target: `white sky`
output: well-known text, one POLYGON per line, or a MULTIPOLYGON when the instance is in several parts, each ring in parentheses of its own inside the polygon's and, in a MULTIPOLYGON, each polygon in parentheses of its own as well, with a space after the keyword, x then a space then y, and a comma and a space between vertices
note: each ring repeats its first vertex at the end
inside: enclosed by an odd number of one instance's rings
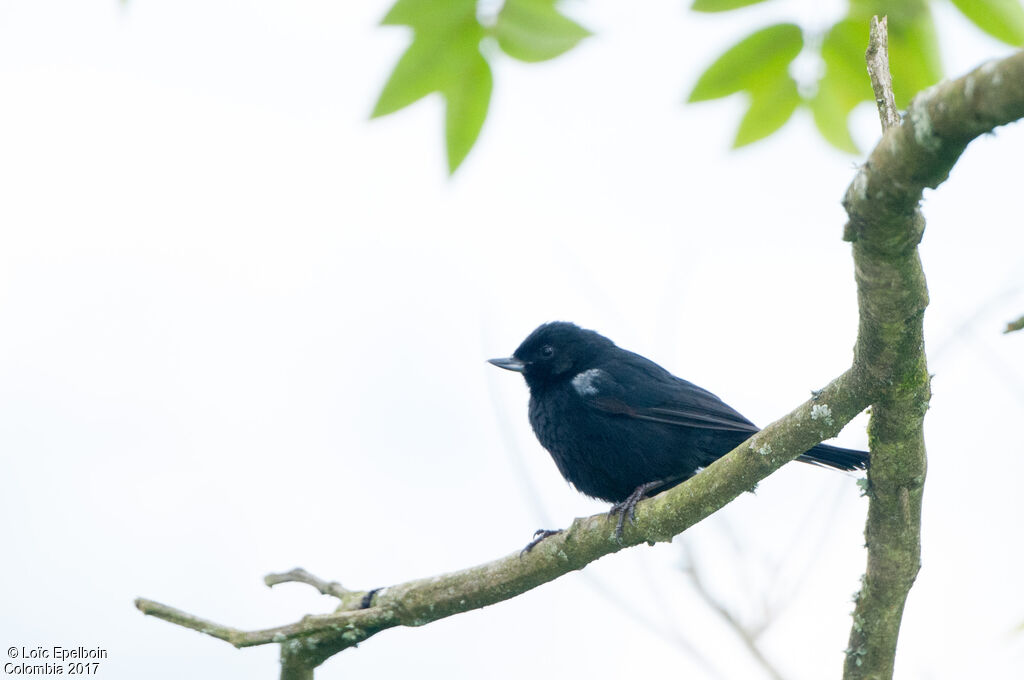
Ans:
MULTIPOLYGON (((299 566, 359 589, 474 565, 520 548, 537 526, 558 526, 603 508, 568 489, 528 429, 523 381, 483 362, 508 353, 541 321, 566 318, 595 329, 719 394, 758 423, 776 419, 848 366, 856 328, 853 279, 839 202, 857 160, 825 149, 804 113, 766 144, 728 153, 741 102, 680 105, 700 70, 725 45, 773 17, 821 25, 841 9, 778 1, 731 18, 688 15, 679 3, 577 2, 571 10, 598 34, 565 58, 540 66, 498 60, 491 112, 478 146, 452 181, 443 174, 441 102, 431 99, 385 120, 366 121, 377 91, 407 40, 403 30, 377 28, 388 2, 134 0, 123 13, 114 0, 0 2, 0 523, 5 556, 0 581, 0 646, 100 646, 110 650, 99 678, 277 677, 276 647, 237 652, 225 644, 138 614, 131 601, 143 595, 240 628, 271 626, 332 605, 303 586, 262 587, 263 574, 299 566)), ((1024 312, 1024 253, 1018 195, 1024 134, 1018 125, 976 142, 925 208, 929 224, 922 253, 932 295, 927 327, 935 394, 928 420, 930 467, 925 501, 924 566, 908 606, 897 669, 914 678, 1017 678, 1024 661, 1024 584, 1020 535, 1024 337, 1000 335, 1002 324, 1024 312)), ((681 637, 712 660, 720 678, 761 678, 758 668, 679 576, 680 547, 629 550, 517 599, 415 630, 392 629, 327 663, 317 677, 621 677, 669 670, 689 678, 716 677, 682 650, 681 637)), ((689 534, 713 588, 745 619, 755 621, 763 602, 789 601, 764 639, 766 653, 791 679, 838 677, 859 575, 865 505, 851 477, 793 464, 689 534)), ((943 7, 939 19, 953 75, 1005 52, 943 7)), ((867 148, 878 133, 872 110, 857 115, 857 135, 867 148)), ((863 418, 839 438, 846 445, 865 446, 863 418)))

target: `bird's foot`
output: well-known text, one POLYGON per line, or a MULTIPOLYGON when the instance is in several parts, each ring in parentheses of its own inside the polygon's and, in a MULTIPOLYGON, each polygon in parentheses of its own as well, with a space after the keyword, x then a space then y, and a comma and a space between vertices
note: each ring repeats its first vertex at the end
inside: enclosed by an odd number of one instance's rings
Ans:
POLYGON ((369 609, 372 605, 373 597, 380 591, 384 589, 382 587, 378 587, 367 591, 366 595, 362 599, 360 605, 360 609, 369 609))
POLYGON ((557 534, 562 533, 563 529, 555 530, 538 529, 534 534, 533 540, 524 547, 520 553, 520 556, 530 552, 535 546, 548 537, 557 534))
POLYGON ((635 507, 637 503, 647 497, 648 492, 665 485, 665 480, 657 480, 640 485, 623 501, 612 506, 609 512, 609 516, 618 515, 615 532, 615 536, 616 540, 620 540, 622 535, 623 526, 627 515, 631 524, 635 521, 635 507))

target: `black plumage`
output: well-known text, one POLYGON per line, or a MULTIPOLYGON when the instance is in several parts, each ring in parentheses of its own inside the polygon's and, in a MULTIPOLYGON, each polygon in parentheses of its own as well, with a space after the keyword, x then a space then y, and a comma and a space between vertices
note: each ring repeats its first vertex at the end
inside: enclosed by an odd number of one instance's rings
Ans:
MULTIPOLYGON (((535 329, 508 358, 489 360, 494 365, 522 373, 530 390, 529 419, 537 438, 550 453, 562 475, 581 493, 616 504, 612 511, 620 511, 619 528, 623 517, 641 498, 684 481, 749 438, 760 429, 712 393, 671 373, 644 357, 620 348, 602 335, 567 322, 552 322, 535 329)), ((796 460, 844 470, 866 469, 868 453, 819 443, 796 460)))

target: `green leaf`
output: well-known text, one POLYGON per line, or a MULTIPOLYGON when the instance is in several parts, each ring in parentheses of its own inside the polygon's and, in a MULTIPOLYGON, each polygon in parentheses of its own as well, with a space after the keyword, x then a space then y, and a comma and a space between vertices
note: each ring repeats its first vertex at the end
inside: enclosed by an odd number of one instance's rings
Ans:
POLYGON ((925 7, 906 23, 889 23, 889 58, 893 81, 893 88, 897 107, 904 109, 916 93, 942 80, 942 71, 938 39, 930 11, 925 7))
POLYGON ((405 25, 413 27, 419 34, 444 33, 453 25, 476 22, 476 8, 477 0, 444 0, 439 2, 434 0, 398 0, 381 21, 382 25, 405 25))
POLYGON ((742 119, 733 144, 733 148, 738 148, 767 137, 779 129, 789 120, 801 101, 796 82, 786 73, 774 83, 766 83, 750 92, 752 97, 750 107, 742 119))
POLYGON ((476 0, 446 0, 439 2, 424 0, 398 0, 385 17, 383 23, 391 25, 410 25, 414 31, 414 40, 399 60, 384 86, 371 115, 374 118, 395 112, 434 92, 440 93, 446 101, 445 135, 450 173, 454 171, 468 154, 479 134, 486 116, 493 84, 490 67, 480 51, 480 44, 486 32, 476 18, 476 0))
POLYGON ((539 62, 557 57, 575 46, 580 40, 591 35, 588 30, 559 12, 555 7, 554 0, 506 0, 498 16, 494 31, 501 49, 510 56, 526 62, 539 62))
POLYGON ((450 175, 454 173, 470 151, 479 135, 487 114, 493 83, 490 66, 478 51, 476 58, 466 63, 457 86, 444 92, 447 101, 446 116, 446 148, 450 175))
POLYGON ((388 25, 410 25, 414 31, 413 42, 399 60, 384 87, 371 115, 372 118, 389 114, 411 104, 432 92, 451 89, 451 82, 463 68, 464 63, 479 55, 479 43, 485 33, 475 14, 476 0, 446 0, 442 3, 428 0, 398 0, 381 22, 388 25))
POLYGON ((1019 0, 952 0, 953 4, 972 22, 979 28, 1002 42, 1015 46, 1024 45, 1024 10, 1019 0))
POLYGON ((866 67, 865 56, 869 34, 869 22, 845 18, 833 26, 826 34, 822 42, 821 51, 826 70, 826 76, 841 80, 861 83, 860 91, 864 99, 871 99, 873 95, 866 67))
POLYGON ((726 11, 736 9, 766 1, 767 0, 694 0, 690 10, 698 12, 708 12, 706 13, 726 11))
POLYGON ((852 153, 859 152, 849 132, 848 122, 849 113, 861 102, 874 100, 867 72, 864 57, 869 32, 868 21, 845 19, 833 25, 822 41, 821 52, 825 67, 825 72, 810 103, 812 114, 818 130, 829 143, 840 150, 852 153))
POLYGON ((842 81, 823 80, 819 84, 818 90, 810 104, 815 124, 824 139, 837 149, 850 153, 860 153, 849 131, 848 122, 849 115, 858 102, 850 100, 849 93, 842 91, 842 81))
POLYGON ((752 89, 765 80, 774 82, 780 75, 787 72, 789 64, 803 48, 803 39, 801 29, 793 24, 777 24, 760 30, 742 40, 723 54, 703 72, 689 96, 688 101, 695 102, 719 98, 744 90, 752 89))
POLYGON ((452 46, 442 41, 417 37, 402 56, 387 81, 371 114, 371 119, 392 113, 417 101, 431 92, 442 91, 448 87, 461 62, 466 61, 466 56, 452 46))
MULTIPOLYGON (((867 32, 872 16, 887 16, 890 30, 896 25, 901 26, 909 25, 922 11, 927 11, 930 0, 849 0, 849 11, 846 18, 862 22, 867 32)), ((865 44, 868 39, 864 37, 865 44)))

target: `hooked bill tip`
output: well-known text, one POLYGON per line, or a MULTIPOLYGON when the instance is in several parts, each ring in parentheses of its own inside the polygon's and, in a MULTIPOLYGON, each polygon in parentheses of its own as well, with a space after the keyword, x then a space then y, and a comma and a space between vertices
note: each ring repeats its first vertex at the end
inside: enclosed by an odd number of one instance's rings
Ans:
POLYGON ((525 368, 524 362, 514 357, 508 357, 506 358, 495 358, 487 360, 491 364, 503 369, 522 373, 525 368))

